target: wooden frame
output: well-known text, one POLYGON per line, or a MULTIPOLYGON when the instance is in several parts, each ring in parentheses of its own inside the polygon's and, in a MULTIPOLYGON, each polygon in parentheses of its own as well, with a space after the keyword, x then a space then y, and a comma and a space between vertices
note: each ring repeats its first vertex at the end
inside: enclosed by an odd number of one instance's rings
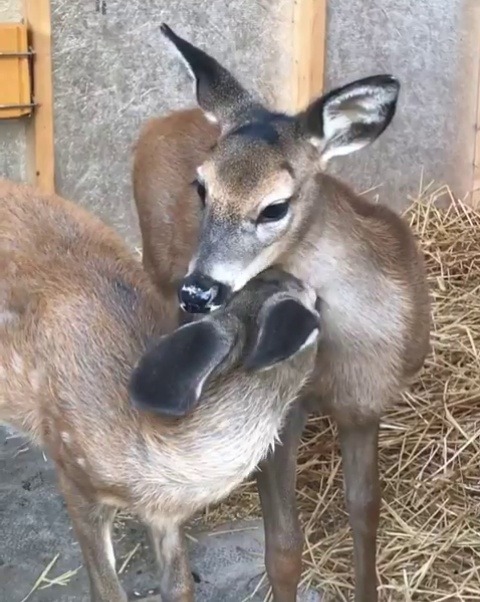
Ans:
POLYGON ((471 200, 473 205, 478 206, 480 205, 480 48, 478 52, 479 62, 477 90, 477 106, 476 113, 475 136, 475 140, 473 164, 472 194, 471 200))
POLYGON ((31 115, 32 111, 31 100, 31 89, 27 29, 24 23, 9 22, 0 24, 0 119, 15 119, 31 115))
POLYGON ((45 192, 54 192, 54 139, 53 116, 53 97, 51 45, 51 13, 50 0, 23 0, 24 15, 29 34, 29 41, 35 53, 33 61, 33 93, 36 106, 27 128, 27 165, 29 182, 35 185, 45 192))
POLYGON ((305 108, 309 101, 322 93, 324 85, 326 38, 327 8, 327 0, 294 0, 293 29, 292 109, 299 110, 305 108))
POLYGON ((474 5, 472 18, 473 20, 474 36, 477 41, 477 45, 475 49, 475 59, 477 62, 477 81, 475 82, 476 96, 475 131, 475 142, 473 152, 473 166, 472 175, 471 196, 470 201, 475 206, 480 206, 480 37, 477 37, 480 32, 480 5, 474 5))

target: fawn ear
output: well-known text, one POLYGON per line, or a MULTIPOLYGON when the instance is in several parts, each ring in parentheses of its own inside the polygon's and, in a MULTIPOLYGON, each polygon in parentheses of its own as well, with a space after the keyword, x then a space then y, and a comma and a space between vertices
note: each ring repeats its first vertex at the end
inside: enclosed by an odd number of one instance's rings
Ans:
POLYGON ((216 326, 213 321, 203 320, 183 326, 171 334, 163 337, 157 345, 143 356, 132 375, 129 386, 130 395, 133 405, 139 409, 148 410, 167 416, 178 417, 185 416, 197 406, 205 383, 212 373, 226 357, 233 344, 232 340, 216 326))
POLYGON ((176 34, 165 22, 161 27, 161 32, 175 47, 185 62, 190 73, 195 81, 197 102, 210 121, 219 123, 223 133, 239 124, 250 110, 261 107, 229 71, 225 68, 215 59, 200 49, 176 34))
POLYGON ((301 303, 293 299, 285 298, 275 303, 266 303, 259 314, 257 335, 252 350, 244 362, 244 367, 249 370, 256 371, 268 368, 291 357, 303 349, 317 342, 320 327, 318 315, 309 310, 301 303))
POLYGON ((339 88, 333 90, 312 102, 298 117, 301 123, 301 130, 319 150, 323 161, 327 162, 332 157, 349 154, 370 144, 383 133, 390 123, 395 113, 401 83, 391 75, 377 75, 358 80, 339 88))

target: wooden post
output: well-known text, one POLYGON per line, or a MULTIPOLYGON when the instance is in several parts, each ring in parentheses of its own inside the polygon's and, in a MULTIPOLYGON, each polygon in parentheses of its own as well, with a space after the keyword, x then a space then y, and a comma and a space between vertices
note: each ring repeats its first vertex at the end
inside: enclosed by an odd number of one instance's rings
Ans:
POLYGON ((27 126, 28 174, 29 182, 39 187, 43 192, 54 192, 54 149, 53 104, 52 66, 51 49, 51 15, 50 0, 23 0, 25 20, 29 33, 29 41, 35 53, 33 61, 33 90, 34 100, 37 105, 27 126))
POLYGON ((480 34, 480 5, 473 5, 472 26, 474 30, 474 38, 477 41, 475 49, 475 59, 477 62, 477 71, 476 75, 477 79, 475 83, 476 97, 475 134, 475 143, 473 151, 473 168, 471 192, 471 202, 475 207, 480 207, 480 34))
POLYGON ((293 68, 292 81, 293 87, 292 110, 300 110, 305 108, 308 102, 322 93, 324 84, 327 4, 327 0, 294 0, 293 27, 293 68))

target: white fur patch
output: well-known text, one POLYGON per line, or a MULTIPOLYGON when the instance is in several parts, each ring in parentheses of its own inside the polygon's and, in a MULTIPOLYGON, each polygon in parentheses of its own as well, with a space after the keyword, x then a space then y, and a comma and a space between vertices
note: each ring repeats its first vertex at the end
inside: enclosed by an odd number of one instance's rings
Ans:
POLYGON ((60 436, 62 440, 65 444, 69 444, 71 441, 71 436, 68 432, 64 431, 60 433, 60 436))
POLYGON ((319 328, 315 328, 309 335, 305 341, 302 345, 299 350, 299 352, 307 348, 316 343, 319 337, 319 328))
POLYGON ((209 122, 213 124, 217 124, 218 122, 218 120, 215 115, 209 112, 204 112, 204 114, 206 118, 209 122))
POLYGON ((5 325, 14 321, 18 320, 19 317, 17 313, 9 310, 5 310, 0 312, 0 325, 5 325))
POLYGON ((22 373, 24 369, 24 362, 23 360, 18 353, 14 352, 12 356, 12 368, 14 372, 18 375, 22 374, 22 373))
POLYGON ((104 543, 108 559, 113 569, 115 569, 116 562, 115 557, 112 541, 111 534, 111 524, 109 523, 104 526, 103 537, 104 543))

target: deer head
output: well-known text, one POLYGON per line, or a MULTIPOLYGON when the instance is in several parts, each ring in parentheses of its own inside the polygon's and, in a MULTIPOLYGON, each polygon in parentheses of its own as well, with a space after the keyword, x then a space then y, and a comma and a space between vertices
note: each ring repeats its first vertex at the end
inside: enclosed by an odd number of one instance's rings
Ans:
POLYGON ((198 246, 179 292, 180 301, 184 310, 193 313, 208 312, 224 304, 231 294, 268 266, 273 265, 297 242, 317 204, 322 202, 321 194, 311 194, 313 177, 331 158, 349 154, 371 144, 386 128, 394 117, 400 85, 392 75, 376 75, 358 80, 331 91, 315 100, 303 111, 295 115, 288 115, 268 110, 258 99, 244 88, 231 73, 213 58, 176 34, 164 24, 161 30, 182 56, 195 80, 197 102, 208 118, 218 123, 221 129, 221 135, 209 158, 198 170, 196 184, 203 213, 198 246))

